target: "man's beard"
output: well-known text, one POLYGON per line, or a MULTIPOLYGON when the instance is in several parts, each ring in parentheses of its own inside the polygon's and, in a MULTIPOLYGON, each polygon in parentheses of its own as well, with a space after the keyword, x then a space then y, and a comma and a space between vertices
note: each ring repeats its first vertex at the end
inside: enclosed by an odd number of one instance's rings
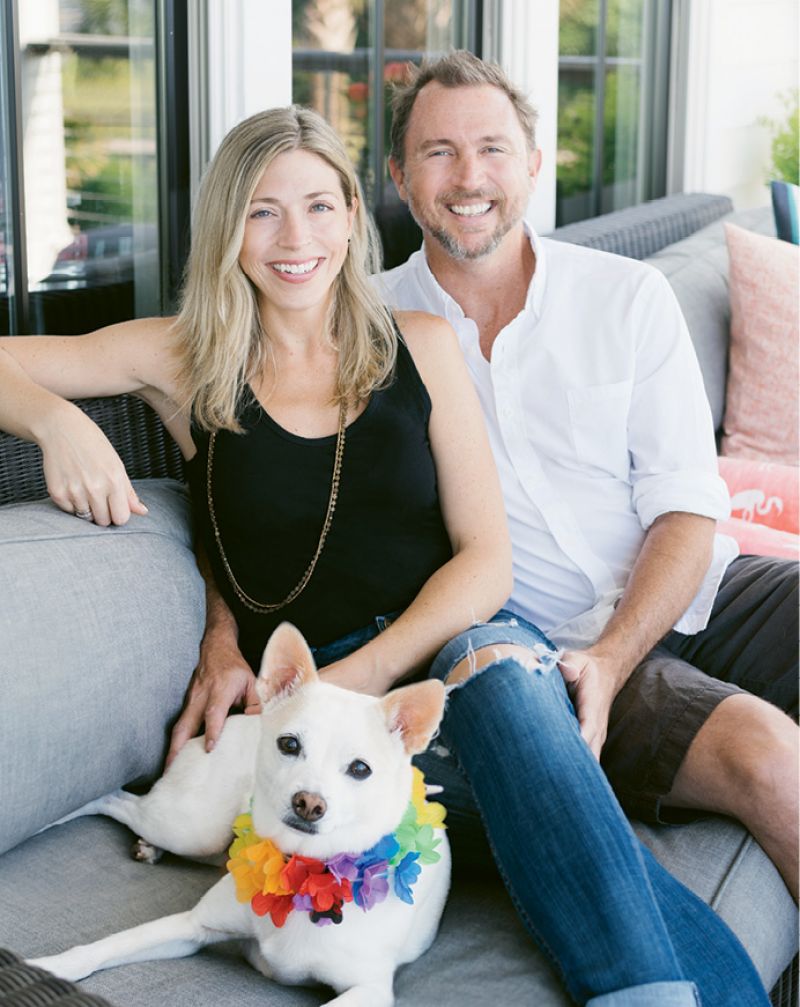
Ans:
POLYGON ((496 193, 489 195, 478 190, 470 192, 462 191, 454 191, 436 201, 448 214, 447 204, 453 205, 462 201, 477 200, 494 202, 498 217, 497 225, 492 233, 485 238, 482 244, 468 247, 444 227, 436 223, 421 210, 415 200, 412 189, 406 182, 409 209, 413 217, 424 233, 436 239, 445 252, 452 258, 459 261, 479 259, 495 251, 507 234, 517 225, 524 215, 525 203, 521 200, 516 203, 510 203, 496 193))

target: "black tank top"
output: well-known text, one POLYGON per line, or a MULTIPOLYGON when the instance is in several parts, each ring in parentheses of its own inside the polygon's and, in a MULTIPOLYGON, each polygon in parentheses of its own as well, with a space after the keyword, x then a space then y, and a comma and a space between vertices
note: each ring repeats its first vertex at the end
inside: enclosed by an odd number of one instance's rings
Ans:
MULTIPOLYGON (((295 624, 313 647, 324 645, 369 624, 375 616, 403 609, 412 601, 426 580, 453 555, 439 506, 435 468, 428 437, 431 401, 407 348, 400 340, 394 377, 387 388, 373 393, 364 411, 347 427, 337 504, 325 546, 309 583, 298 599, 274 613, 257 614, 240 603, 226 575, 211 528, 206 481, 209 434, 193 426, 192 434, 198 450, 188 467, 195 519, 219 588, 238 621, 241 651, 257 671, 266 641, 274 628, 285 619, 295 624)), ((337 436, 310 439, 296 436, 277 425, 250 393, 239 415, 244 433, 218 432, 215 442, 212 489, 216 519, 227 558, 242 591, 262 603, 279 602, 297 585, 316 550, 328 505, 337 436)))

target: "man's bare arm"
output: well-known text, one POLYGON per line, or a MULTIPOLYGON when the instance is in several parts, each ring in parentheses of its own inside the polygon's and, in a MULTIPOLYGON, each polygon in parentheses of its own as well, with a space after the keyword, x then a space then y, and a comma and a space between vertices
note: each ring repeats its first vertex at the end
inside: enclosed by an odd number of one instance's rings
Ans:
POLYGON ((649 529, 623 594, 612 617, 596 643, 585 650, 564 652, 561 665, 565 680, 570 684, 581 727, 581 733, 598 758, 606 737, 609 713, 613 700, 640 661, 669 631, 694 599, 712 558, 715 520, 681 511, 661 515, 649 529))

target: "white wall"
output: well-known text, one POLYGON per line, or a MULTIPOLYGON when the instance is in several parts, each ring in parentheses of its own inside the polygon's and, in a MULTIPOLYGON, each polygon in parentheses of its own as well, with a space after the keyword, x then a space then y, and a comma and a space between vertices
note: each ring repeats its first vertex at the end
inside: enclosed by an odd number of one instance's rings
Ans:
POLYGON ((758 121, 760 117, 784 118, 778 94, 798 86, 798 32, 800 28, 800 7, 795 0, 692 0, 687 9, 689 20, 689 39, 685 147, 682 190, 729 194, 738 210, 770 202, 765 177, 770 159, 769 131, 758 121))
POLYGON ((208 150, 204 153, 210 158, 226 133, 235 125, 250 115, 267 108, 289 104, 291 100, 291 69, 292 45, 290 0, 233 0, 207 0, 206 46, 206 94, 208 121, 208 150))

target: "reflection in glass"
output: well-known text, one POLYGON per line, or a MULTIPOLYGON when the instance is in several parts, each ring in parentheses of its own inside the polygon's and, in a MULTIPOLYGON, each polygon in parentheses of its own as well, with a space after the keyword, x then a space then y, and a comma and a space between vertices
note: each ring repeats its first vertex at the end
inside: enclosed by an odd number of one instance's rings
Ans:
POLYGON ((603 186, 601 196, 601 212, 606 212, 638 203, 637 188, 639 164, 638 149, 640 122, 640 68, 637 64, 612 68, 606 72, 605 91, 605 108, 603 142, 603 186))
POLYGON ((599 0, 560 0, 559 11, 560 16, 559 33, 559 51, 562 56, 594 56, 597 51, 597 31, 600 14, 599 0))
POLYGON ((366 177, 369 169, 367 132, 370 62, 369 43, 370 31, 369 12, 365 3, 329 2, 322 0, 293 0, 293 70, 292 93, 294 102, 316 109, 336 128, 362 178, 366 177))
POLYGON ((563 224, 634 204, 643 198, 642 121, 646 6, 644 0, 561 0, 557 174, 557 224, 563 224))
POLYGON ((390 120, 389 106, 392 82, 403 78, 408 60, 419 62, 426 53, 438 53, 454 47, 466 47, 474 4, 466 0, 405 0, 401 3, 378 0, 293 0, 293 101, 313 107, 327 118, 342 136, 363 183, 372 208, 396 198, 385 164, 390 120), (375 101, 375 77, 379 79, 380 101, 375 101))
POLYGON ((31 293, 31 326, 34 331, 80 331, 136 314, 158 313, 157 256, 158 252, 155 64, 154 57, 154 1, 148 0, 28 0, 18 5, 23 120, 28 282, 31 293))

